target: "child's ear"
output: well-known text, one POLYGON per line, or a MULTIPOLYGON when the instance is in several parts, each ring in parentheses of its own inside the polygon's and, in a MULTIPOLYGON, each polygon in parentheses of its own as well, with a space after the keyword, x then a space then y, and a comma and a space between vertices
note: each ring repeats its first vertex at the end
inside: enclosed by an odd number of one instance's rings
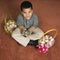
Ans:
POLYGON ((32 12, 33 14, 33 9, 32 12))
POLYGON ((23 14, 23 11, 21 11, 21 14, 23 14))
POLYGON ((33 15, 33 11, 32 9, 32 13, 33 15))

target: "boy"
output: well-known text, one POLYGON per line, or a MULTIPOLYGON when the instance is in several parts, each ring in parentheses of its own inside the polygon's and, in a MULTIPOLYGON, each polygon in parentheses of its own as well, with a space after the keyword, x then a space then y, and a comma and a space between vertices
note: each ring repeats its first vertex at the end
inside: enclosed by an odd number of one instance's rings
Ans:
POLYGON ((27 1, 23 1, 25 2, 22 2, 20 7, 21 11, 21 15, 20 13, 17 18, 17 22, 18 28, 17 28, 13 31, 12 36, 18 43, 26 47, 26 46, 31 44, 32 45, 36 46, 38 44, 38 40, 42 35, 44 33, 40 28, 39 30, 38 23, 38 17, 36 16, 37 15, 33 13, 33 8, 31 2, 27 1), (29 35, 25 37, 24 35, 23 37, 23 35, 25 31, 28 31, 29 35), (33 35, 32 33, 33 31, 33 35))

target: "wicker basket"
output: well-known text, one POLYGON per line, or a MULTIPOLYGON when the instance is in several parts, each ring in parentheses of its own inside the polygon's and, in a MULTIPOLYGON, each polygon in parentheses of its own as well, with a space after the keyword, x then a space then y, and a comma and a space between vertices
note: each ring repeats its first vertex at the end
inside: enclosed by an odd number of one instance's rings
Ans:
POLYGON ((17 27, 16 21, 14 20, 9 16, 10 18, 8 20, 6 15, 4 22, 4 29, 7 34, 11 34, 16 27, 17 27))
POLYGON ((54 45, 55 40, 54 40, 57 34, 57 33, 56 29, 51 29, 47 31, 41 36, 42 37, 38 40, 38 44, 41 45, 45 46, 45 47, 49 48, 54 45), (54 36, 48 35, 50 34, 47 34, 51 32, 55 32, 54 36))

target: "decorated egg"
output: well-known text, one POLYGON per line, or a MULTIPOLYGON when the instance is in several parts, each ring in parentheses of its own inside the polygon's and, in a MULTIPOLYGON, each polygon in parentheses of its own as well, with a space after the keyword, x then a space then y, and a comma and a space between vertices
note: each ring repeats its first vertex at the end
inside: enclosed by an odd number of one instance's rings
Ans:
POLYGON ((40 44, 38 46, 38 51, 44 53, 48 52, 48 48, 40 44))

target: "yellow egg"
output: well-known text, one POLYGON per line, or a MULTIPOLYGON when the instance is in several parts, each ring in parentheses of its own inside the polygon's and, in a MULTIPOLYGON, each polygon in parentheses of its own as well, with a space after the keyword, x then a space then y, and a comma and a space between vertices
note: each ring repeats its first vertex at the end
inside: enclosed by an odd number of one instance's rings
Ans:
POLYGON ((40 43, 45 44, 45 42, 43 41, 40 43))
POLYGON ((10 26, 11 30, 13 27, 11 24, 10 26))
POLYGON ((46 39, 45 42, 48 42, 48 39, 46 39))

